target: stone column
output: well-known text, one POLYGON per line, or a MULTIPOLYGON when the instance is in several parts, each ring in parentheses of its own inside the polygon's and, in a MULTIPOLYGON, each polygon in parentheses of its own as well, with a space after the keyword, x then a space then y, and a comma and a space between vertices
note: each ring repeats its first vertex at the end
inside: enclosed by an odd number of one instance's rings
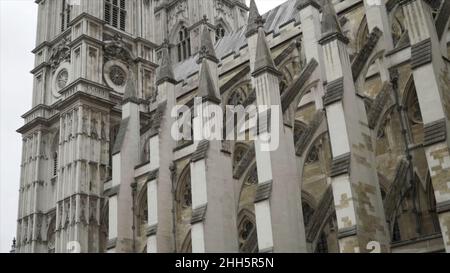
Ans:
POLYGON ((255 142, 256 157, 259 183, 257 189, 255 204, 255 211, 259 251, 264 252, 306 252, 306 244, 301 202, 300 178, 296 164, 294 141, 291 129, 284 126, 279 85, 280 72, 276 68, 266 41, 262 18, 260 16, 257 20, 258 25, 256 54, 250 57, 254 59, 255 67, 252 75, 255 84, 259 117, 258 132, 255 142))
POLYGON ((424 123, 424 145, 429 169, 436 198, 437 208, 444 244, 447 252, 450 252, 450 143, 448 138, 449 128, 450 100, 450 75, 448 66, 443 60, 439 41, 429 5, 424 0, 408 0, 402 2, 405 20, 412 46, 411 51, 411 63, 416 90, 424 123))
POLYGON ((371 134, 363 101, 356 94, 347 48, 348 39, 342 33, 333 6, 329 2, 323 7, 322 26, 323 38, 319 41, 323 49, 327 79, 326 93, 324 99, 324 104, 326 111, 333 158, 331 172, 331 177, 338 227, 338 238, 341 252, 368 252, 367 247, 370 242, 374 241, 379 244, 383 252, 388 252, 390 243, 379 184, 376 169, 376 164, 372 146, 371 134))
POLYGON ((157 73, 158 101, 159 105, 155 112, 153 119, 153 125, 151 130, 150 149, 150 168, 152 171, 148 179, 147 191, 148 197, 148 216, 149 222, 147 248, 147 253, 164 253, 175 252, 175 238, 173 232, 174 225, 173 220, 173 212, 174 214, 173 201, 174 197, 173 190, 172 174, 170 169, 173 159, 173 150, 176 144, 171 131, 174 121, 171 116, 173 108, 176 104, 175 91, 176 82, 174 78, 169 52, 169 44, 166 40, 162 48, 162 61, 157 73))
POLYGON ((134 171, 139 159, 140 131, 140 113, 136 90, 133 77, 128 82, 124 96, 124 100, 122 104, 122 120, 117 138, 113 150, 113 164, 112 187, 110 191, 109 210, 109 251, 118 253, 129 252, 133 252, 134 242, 133 243, 134 236, 132 227, 133 223, 133 205, 132 188, 131 186, 134 182, 134 171))
POLYGON ((190 167, 191 171, 192 205, 193 212, 191 221, 192 227, 191 231, 192 237, 192 252, 197 253, 226 252, 238 252, 238 242, 235 205, 234 190, 234 181, 232 177, 232 161, 229 154, 222 151, 222 145, 221 136, 217 137, 216 133, 222 134, 222 128, 223 117, 219 113, 221 100, 219 95, 217 67, 219 62, 216 56, 208 29, 206 25, 202 29, 200 58, 197 63, 201 64, 197 100, 203 103, 200 105, 196 105, 194 121, 194 140, 197 144, 197 148, 191 157, 190 167), (211 136, 202 134, 204 128, 211 129, 211 136))
POLYGON ((314 59, 318 62, 320 68, 315 71, 312 78, 319 79, 317 86, 313 88, 312 93, 314 97, 316 105, 316 109, 323 109, 323 98, 324 92, 323 83, 326 79, 326 75, 323 63, 323 50, 318 42, 321 37, 320 14, 320 5, 314 0, 307 0, 305 1, 300 1, 297 7, 299 11, 303 35, 302 36, 303 46, 305 53, 307 63, 314 59))

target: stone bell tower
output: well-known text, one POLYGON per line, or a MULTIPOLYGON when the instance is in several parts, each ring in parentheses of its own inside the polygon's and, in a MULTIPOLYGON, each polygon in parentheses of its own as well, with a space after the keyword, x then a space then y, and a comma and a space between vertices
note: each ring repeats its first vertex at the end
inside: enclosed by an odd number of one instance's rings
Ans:
POLYGON ((110 0, 100 1, 78 0, 71 1, 65 0, 38 0, 37 40, 35 50, 35 67, 31 72, 34 76, 32 109, 24 115, 25 125, 18 130, 23 139, 23 144, 16 252, 66 252, 79 250, 83 252, 101 252, 106 249, 108 228, 107 223, 107 201, 104 197, 104 184, 112 174, 112 148, 116 139, 121 118, 121 106, 126 88, 132 80, 135 85, 134 105, 143 110, 156 97, 154 79, 156 66, 153 55, 155 44, 151 42, 154 38, 153 19, 155 1, 139 0, 110 0))

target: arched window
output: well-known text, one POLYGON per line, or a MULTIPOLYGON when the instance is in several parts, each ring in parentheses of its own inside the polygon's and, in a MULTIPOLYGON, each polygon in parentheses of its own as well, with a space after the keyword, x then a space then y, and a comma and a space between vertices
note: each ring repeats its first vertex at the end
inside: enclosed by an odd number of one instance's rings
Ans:
POLYGON ((177 200, 179 204, 178 209, 179 207, 179 211, 189 209, 190 211, 192 204, 191 181, 190 166, 187 166, 180 177, 178 184, 177 195, 177 200))
POLYGON ((53 176, 57 176, 58 172, 58 152, 54 152, 53 157, 53 176))
POLYGON ((53 142, 52 144, 50 153, 51 157, 51 169, 50 171, 52 176, 55 177, 58 175, 59 161, 59 156, 58 152, 59 148, 59 133, 57 133, 53 138, 53 142))
POLYGON ((48 253, 55 253, 55 243, 56 221, 55 217, 52 217, 48 226, 47 235, 47 245, 48 253))
POLYGON ((185 60, 191 56, 191 49, 190 38, 189 33, 186 27, 182 26, 178 34, 178 41, 177 45, 178 55, 178 61, 180 62, 184 60, 185 60))
POLYGON ((126 1, 124 0, 105 0, 104 11, 105 19, 106 23, 110 25, 123 31, 125 31, 126 25, 126 17, 127 13, 126 8, 126 1))
POLYGON ((150 160, 150 138, 148 138, 144 143, 142 152, 141 157, 141 162, 144 163, 149 162, 150 160))
POLYGON ((105 253, 107 252, 108 238, 109 230, 108 232, 109 226, 109 201, 105 200, 102 205, 100 221, 100 239, 99 237, 100 251, 101 253, 105 253))
POLYGON ((67 0, 63 0, 62 2, 61 21, 61 30, 62 32, 68 28, 70 22, 70 18, 71 6, 68 2, 67 0))
POLYGON ((148 223, 148 206, 147 193, 147 189, 145 186, 142 190, 138 200, 138 212, 137 216, 138 220, 138 229, 139 227, 138 234, 140 236, 144 236, 148 223))
POLYGON ((236 106, 240 106, 243 105, 246 98, 246 95, 244 90, 242 89, 244 88, 239 88, 235 90, 231 93, 231 94, 228 101, 228 105, 236 106))
POLYGON ((189 178, 189 181, 186 181, 183 185, 182 190, 181 188, 180 198, 181 204, 183 208, 190 208, 192 204, 191 184, 189 178))
POLYGON ((225 36, 226 32, 223 26, 222 25, 218 25, 216 28, 216 38, 215 36, 216 42, 223 38, 225 36))
POLYGON ((191 227, 192 211, 192 201, 191 184, 191 180, 190 165, 188 164, 181 173, 177 182, 176 197, 176 203, 177 203, 175 207, 176 211, 176 239, 178 243, 177 247, 180 253, 188 253, 192 252, 190 231, 191 227))

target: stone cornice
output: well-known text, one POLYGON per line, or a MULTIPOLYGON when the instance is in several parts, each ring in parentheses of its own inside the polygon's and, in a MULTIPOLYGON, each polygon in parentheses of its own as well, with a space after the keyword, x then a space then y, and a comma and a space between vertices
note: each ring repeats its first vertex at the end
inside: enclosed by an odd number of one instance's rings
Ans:
POLYGON ((37 52, 45 47, 51 47, 58 43, 62 40, 67 36, 70 36, 71 32, 71 30, 69 27, 68 29, 61 33, 53 39, 51 40, 53 41, 44 41, 40 44, 35 47, 32 51, 32 53, 36 54, 37 52))

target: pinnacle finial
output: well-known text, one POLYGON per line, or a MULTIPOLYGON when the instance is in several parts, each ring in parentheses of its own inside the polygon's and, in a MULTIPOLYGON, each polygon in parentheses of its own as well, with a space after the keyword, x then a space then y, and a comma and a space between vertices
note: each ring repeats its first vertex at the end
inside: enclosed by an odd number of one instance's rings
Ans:
POLYGON ((258 28, 259 26, 257 21, 260 16, 261 18, 261 16, 258 10, 255 0, 251 0, 250 4, 248 22, 246 36, 247 37, 249 37, 257 33, 258 32, 258 28))
POLYGON ((133 75, 130 75, 128 80, 127 81, 123 98, 124 99, 123 103, 130 101, 136 102, 137 100, 137 93, 133 75))
POLYGON ((205 60, 203 60, 201 66, 199 78, 199 82, 198 91, 199 96, 205 100, 219 104, 221 103, 221 100, 216 89, 214 82, 214 81, 218 79, 213 79, 212 76, 209 66, 208 62, 205 60))
POLYGON ((162 44, 161 49, 162 47, 162 52, 161 63, 157 73, 156 82, 157 86, 166 81, 172 82, 170 83, 176 84, 176 83, 173 71, 169 52, 170 44, 168 39, 165 39, 162 44))
POLYGON ((204 58, 208 59, 216 63, 220 63, 216 56, 215 49, 211 38, 211 34, 207 25, 204 25, 202 29, 199 56, 198 63, 200 64, 204 58))
POLYGON ((327 41, 331 36, 331 38, 335 37, 339 39, 345 43, 348 43, 348 39, 343 35, 341 29, 337 16, 336 12, 333 5, 330 0, 325 0, 324 3, 323 7, 322 24, 322 32, 323 38, 318 42, 322 43, 327 41))
POLYGON ((322 32, 325 33, 341 33, 341 29, 339 24, 335 10, 332 4, 329 0, 325 0, 324 5, 323 11, 322 26, 322 32))
POLYGON ((258 29, 261 28, 263 28, 266 21, 265 20, 262 16, 258 16, 255 20, 255 24, 257 25, 258 29))
POLYGON ((274 74, 278 76, 281 74, 276 67, 273 59, 271 53, 271 51, 267 43, 266 39, 265 30, 261 26, 258 30, 257 44, 255 60, 255 65, 253 75, 251 76, 255 77, 264 72, 268 72, 274 74))
POLYGON ((206 14, 204 14, 202 20, 202 24, 206 25, 207 24, 209 20, 206 14))

